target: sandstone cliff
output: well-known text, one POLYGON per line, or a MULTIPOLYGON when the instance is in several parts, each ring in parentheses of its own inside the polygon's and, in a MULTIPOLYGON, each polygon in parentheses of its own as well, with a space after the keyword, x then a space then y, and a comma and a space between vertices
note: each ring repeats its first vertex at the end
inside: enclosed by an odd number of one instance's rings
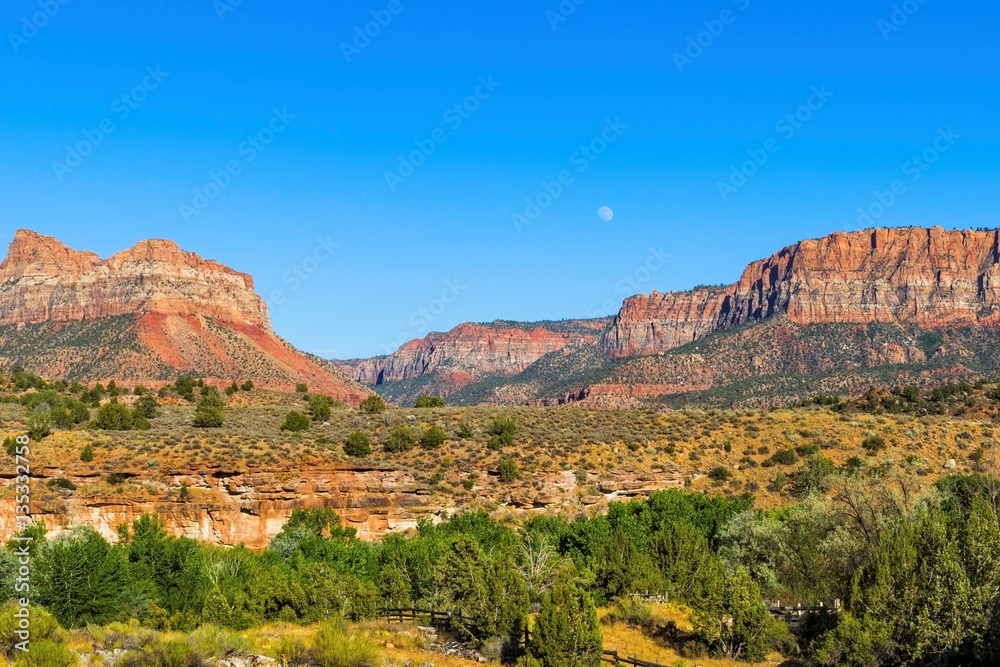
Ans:
POLYGON ((711 333, 783 314, 797 324, 867 323, 900 324, 925 328, 996 324, 1000 318, 1000 245, 999 231, 949 231, 939 228, 893 228, 834 234, 820 239, 801 241, 747 267, 737 282, 729 287, 707 288, 667 294, 653 293, 628 299, 600 344, 605 353, 614 358, 656 354, 699 339, 711 333))
POLYGON ((486 376, 508 377, 521 372, 545 355, 581 341, 594 342, 609 323, 609 319, 594 319, 532 324, 507 322, 484 324, 465 323, 445 333, 432 333, 424 338, 411 341, 389 356, 343 363, 356 380, 372 386, 415 379, 437 373, 435 389, 447 394, 486 376))
POLYGON ((299 382, 355 405, 370 392, 337 371, 326 368, 273 334, 264 301, 255 293, 251 277, 161 240, 144 241, 103 261, 95 253, 74 251, 53 238, 20 229, 0 267, 0 364, 19 364, 45 376, 87 381, 115 381, 156 386, 186 372, 223 382, 250 378, 259 386, 290 391, 299 382))
POLYGON ((22 229, 18 231, 0 268, 0 325, 51 322, 72 322, 116 315, 155 313, 161 315, 199 316, 271 330, 266 305, 254 291, 252 278, 218 263, 181 250, 174 242, 162 240, 148 240, 102 261, 95 253, 74 251, 53 238, 22 229))

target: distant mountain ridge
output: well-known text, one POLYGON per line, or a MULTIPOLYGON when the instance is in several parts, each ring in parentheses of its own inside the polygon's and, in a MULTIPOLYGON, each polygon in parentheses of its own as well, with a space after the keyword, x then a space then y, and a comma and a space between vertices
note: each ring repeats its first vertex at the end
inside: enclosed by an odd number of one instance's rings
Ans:
POLYGON ((991 325, 1000 323, 1000 231, 949 231, 939 228, 888 228, 848 233, 839 232, 819 239, 801 241, 747 267, 739 280, 731 286, 702 288, 686 292, 642 295, 628 299, 600 344, 607 355, 617 358, 660 353, 720 331, 782 314, 800 325, 890 323, 921 328, 991 325))
MULTIPOLYGON (((672 396, 711 403, 740 404, 767 402, 763 387, 779 388, 782 400, 822 389, 856 391, 872 380, 883 382, 905 377, 917 382, 1000 372, 990 341, 1000 342, 1000 231, 996 230, 954 230, 908 227, 833 233, 823 238, 801 241, 749 265, 733 285, 700 287, 689 291, 640 295, 626 299, 619 313, 596 338, 583 337, 544 355, 518 373, 479 373, 479 378, 440 391, 456 403, 562 403, 584 401, 592 405, 631 406, 675 402, 672 396), (942 328, 942 346, 921 346, 921 332, 942 328)), ((389 397, 406 397, 442 389, 434 368, 424 372, 419 365, 410 365, 404 378, 383 375, 376 389, 389 397)), ((404 346, 397 354, 405 358, 412 349, 435 348, 430 337, 404 346)), ((477 370, 471 362, 464 369, 473 378, 477 370)))
POLYGON ((611 322, 610 317, 590 320, 572 320, 525 323, 501 320, 484 324, 464 323, 445 333, 432 333, 423 338, 408 342, 391 355, 372 358, 337 362, 338 367, 358 381, 372 386, 387 388, 390 399, 408 402, 423 393, 450 394, 469 384, 488 378, 503 378, 518 374, 546 355, 580 342, 594 343, 611 322))
POLYGON ((355 404, 371 392, 339 372, 326 368, 273 334, 264 300, 254 293, 252 277, 180 249, 173 241, 146 240, 103 261, 94 253, 73 250, 55 239, 27 230, 18 230, 0 267, 0 362, 8 366, 18 364, 45 376, 90 381, 116 380, 156 385, 186 372, 221 381, 251 379, 260 386, 292 390, 298 382, 355 404))

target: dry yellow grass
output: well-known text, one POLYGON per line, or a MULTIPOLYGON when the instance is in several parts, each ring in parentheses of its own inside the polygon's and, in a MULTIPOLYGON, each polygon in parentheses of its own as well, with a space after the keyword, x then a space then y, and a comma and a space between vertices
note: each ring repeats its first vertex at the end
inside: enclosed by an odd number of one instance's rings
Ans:
MULTIPOLYGON (((692 628, 689 611, 686 607, 673 604, 651 605, 653 611, 651 627, 647 630, 632 627, 620 622, 613 622, 606 617, 612 612, 608 609, 599 610, 605 650, 617 650, 620 656, 631 657, 650 662, 657 662, 665 666, 690 667, 697 665, 703 667, 744 667, 750 663, 706 657, 685 658, 663 641, 652 636, 672 622, 682 631, 690 632, 692 628)), ((765 662, 755 664, 765 667, 774 667, 781 664, 792 665, 796 663, 789 662, 778 653, 772 653, 765 662)))

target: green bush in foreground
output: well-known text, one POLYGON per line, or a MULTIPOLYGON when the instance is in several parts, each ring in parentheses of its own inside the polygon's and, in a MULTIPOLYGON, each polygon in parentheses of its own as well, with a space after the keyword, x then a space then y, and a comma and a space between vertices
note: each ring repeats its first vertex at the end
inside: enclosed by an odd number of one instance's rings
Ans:
POLYGON ((543 667, 596 667, 600 665, 603 648, 603 641, 596 610, 593 600, 585 590, 562 576, 555 584, 552 591, 544 596, 541 609, 536 619, 531 639, 531 653, 543 667))
POLYGON ((312 664, 318 667, 378 667, 380 660, 379 654, 373 642, 368 638, 359 634, 348 635, 343 623, 329 621, 322 624, 312 640, 309 655, 312 664))

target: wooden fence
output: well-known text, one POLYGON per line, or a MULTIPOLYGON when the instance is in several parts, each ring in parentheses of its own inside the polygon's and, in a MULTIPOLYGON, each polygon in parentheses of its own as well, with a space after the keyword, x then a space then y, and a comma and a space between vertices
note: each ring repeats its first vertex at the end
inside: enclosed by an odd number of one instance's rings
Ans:
POLYGON ((614 665, 630 665, 634 667, 665 667, 660 663, 640 660, 634 657, 620 657, 618 650, 609 651, 605 650, 602 655, 601 660, 614 665))
MULTIPOLYGON (((476 619, 451 612, 416 608, 387 608, 382 609, 382 615, 386 620, 402 622, 409 620, 416 621, 428 620, 428 625, 442 629, 466 629, 475 624, 476 619)), ((797 629, 803 619, 810 614, 840 613, 841 608, 839 600, 835 600, 833 606, 825 606, 822 602, 817 606, 805 607, 800 604, 796 606, 784 606, 779 602, 767 603, 768 610, 773 617, 784 621, 792 630, 797 629)), ((614 665, 625 665, 633 667, 664 667, 660 663, 640 660, 634 657, 622 657, 617 650, 605 650, 602 654, 601 661, 614 665)), ((635 593, 633 596, 648 602, 666 602, 666 596, 647 593, 635 593)), ((526 646, 529 642, 529 635, 526 627, 522 643, 526 646)))
POLYGON ((410 608, 384 608, 381 612, 385 620, 403 622, 407 620, 419 621, 425 619, 429 620, 428 625, 439 628, 454 628, 456 622, 465 625, 474 624, 475 619, 448 611, 444 612, 431 609, 421 609, 413 607, 410 608))
POLYGON ((839 613, 841 609, 840 599, 834 601, 833 605, 827 606, 820 602, 818 606, 802 606, 801 604, 794 606, 785 606, 781 605, 780 601, 775 603, 767 603, 768 609, 773 617, 786 623, 790 629, 796 629, 805 617, 811 614, 818 614, 839 613))

